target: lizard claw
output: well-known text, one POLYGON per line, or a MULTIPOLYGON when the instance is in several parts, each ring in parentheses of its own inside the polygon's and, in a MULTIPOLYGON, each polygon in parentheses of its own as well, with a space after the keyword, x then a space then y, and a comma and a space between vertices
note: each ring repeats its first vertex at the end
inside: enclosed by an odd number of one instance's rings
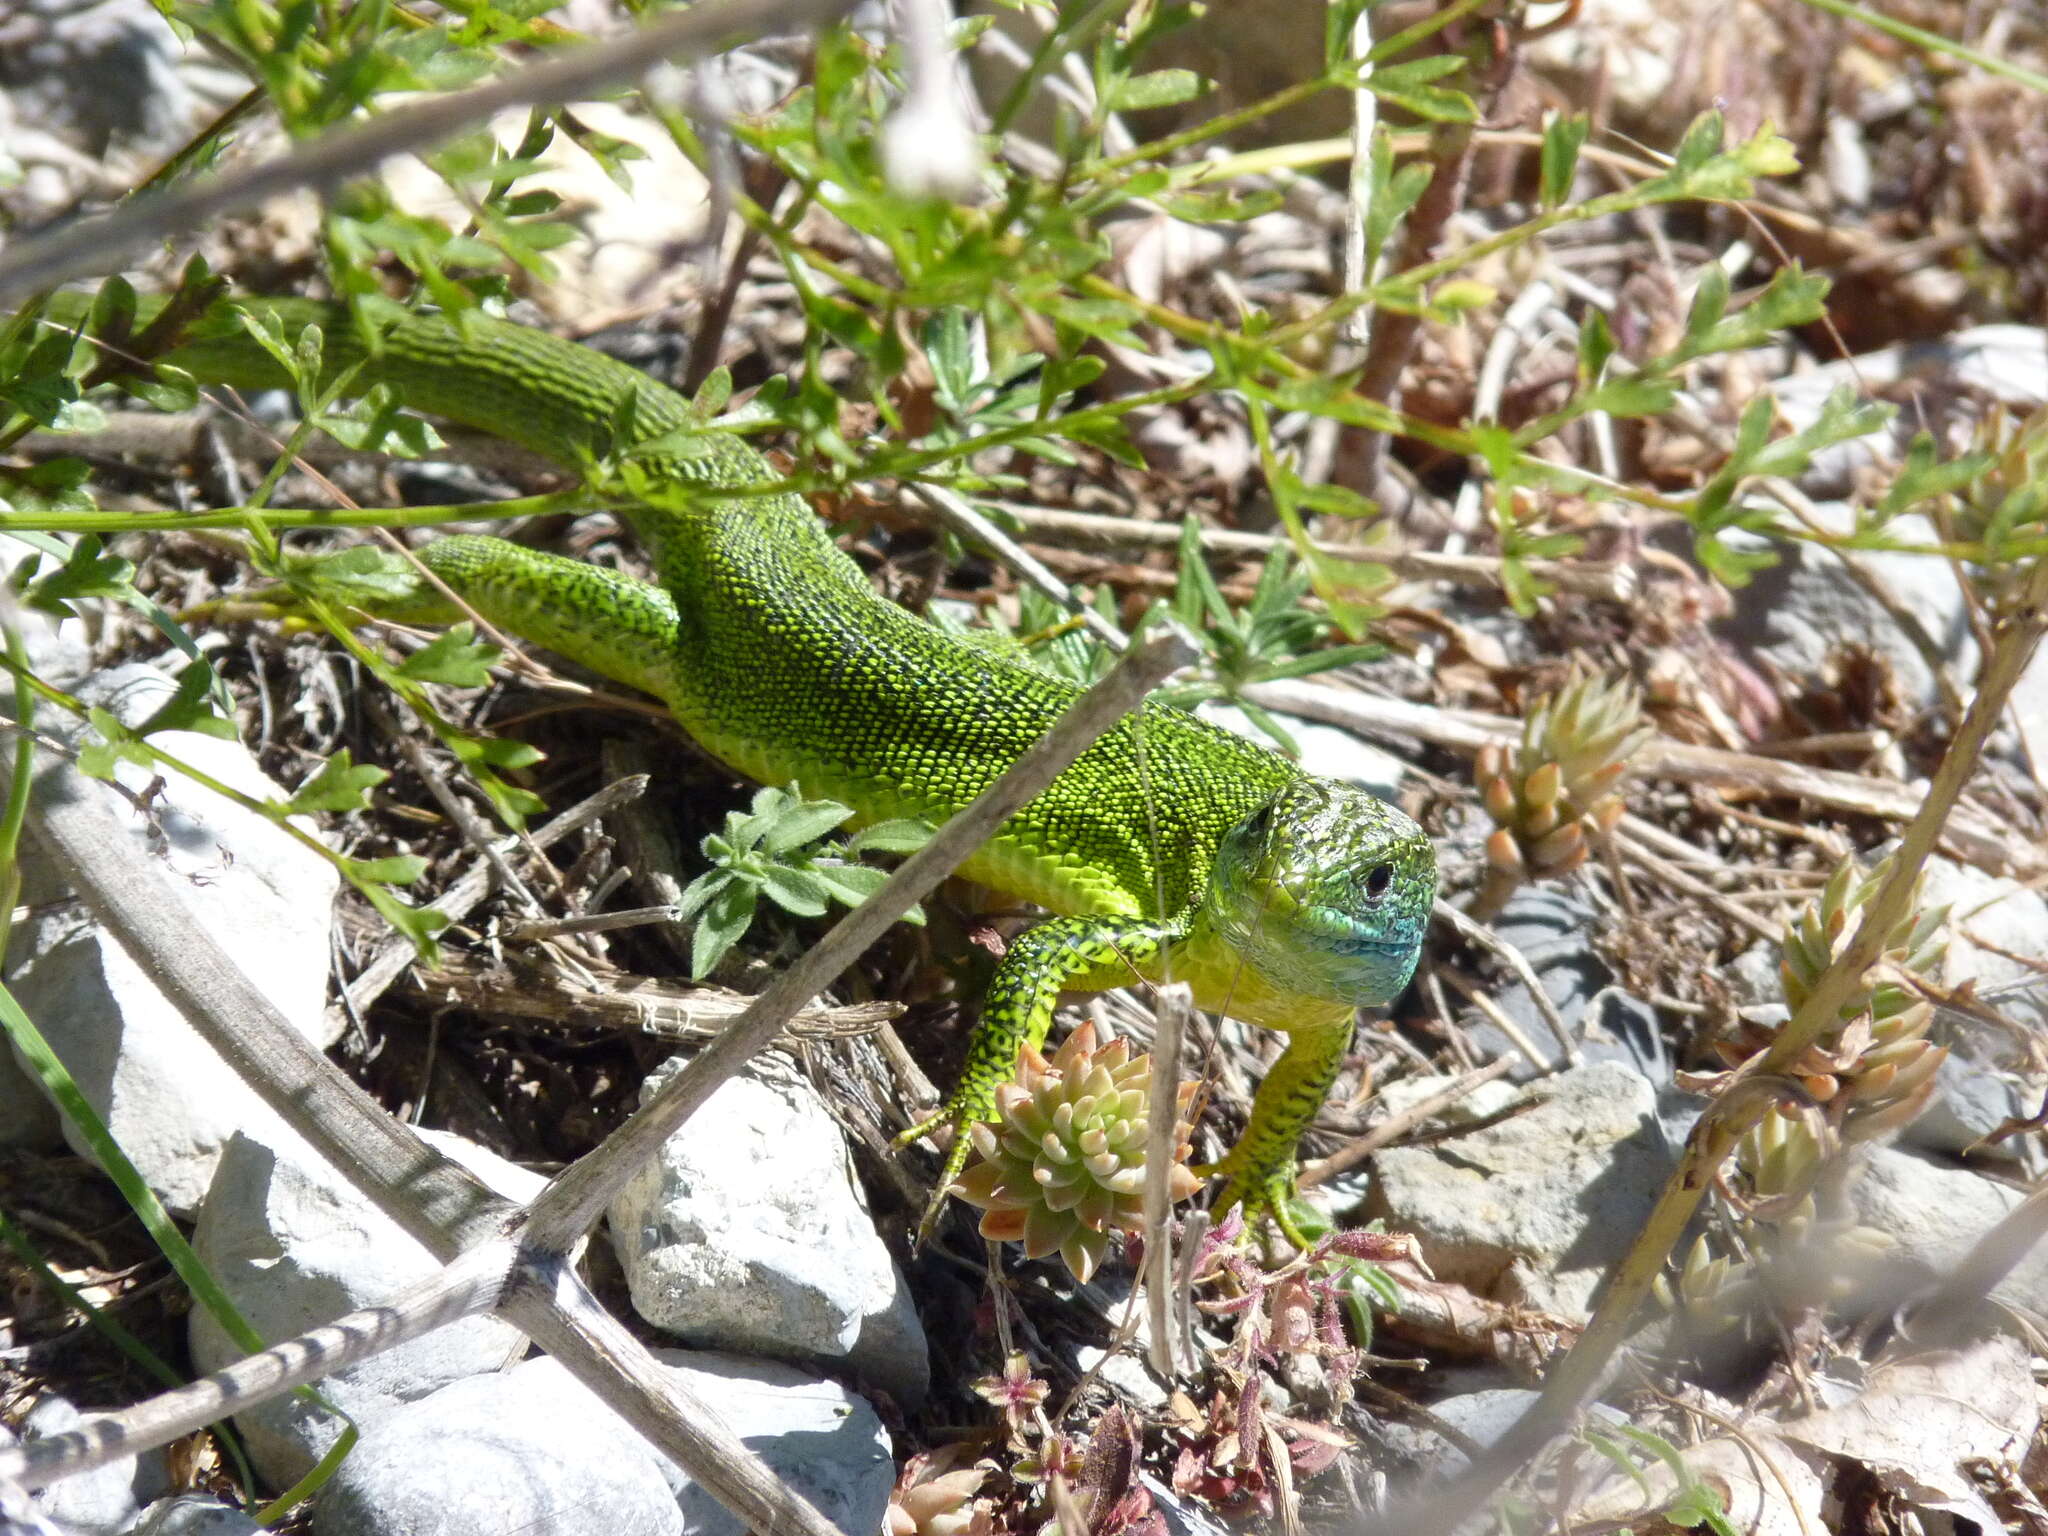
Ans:
POLYGON ((913 1249, 922 1248, 935 1226, 948 1196, 973 1150, 972 1128, 993 1118, 993 1103, 982 1105, 972 1096, 956 1092, 932 1115, 898 1135, 892 1142, 892 1148, 899 1151, 939 1129, 951 1129, 952 1139, 933 1192, 920 1217, 913 1249))

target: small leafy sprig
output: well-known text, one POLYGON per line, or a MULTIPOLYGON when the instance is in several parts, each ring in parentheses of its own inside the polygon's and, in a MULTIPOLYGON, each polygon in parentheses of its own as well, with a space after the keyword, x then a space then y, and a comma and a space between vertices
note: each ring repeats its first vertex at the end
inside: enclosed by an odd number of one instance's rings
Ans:
POLYGON ((1204 654, 1196 680, 1161 690, 1156 697, 1185 708, 1207 699, 1227 699, 1289 755, 1298 755, 1298 746, 1284 727, 1267 711, 1242 695, 1246 687, 1263 682, 1304 677, 1385 655, 1385 647, 1369 643, 1325 646, 1337 624, 1303 603, 1311 588, 1311 572, 1285 548, 1276 549, 1266 560, 1249 601, 1235 608, 1225 598, 1202 551, 1200 525, 1191 517, 1183 523, 1176 588, 1169 610, 1190 630, 1202 637, 1204 654))
MULTIPOLYGON (((808 800, 795 792, 766 786, 755 794, 748 812, 728 812, 723 831, 706 836, 700 845, 713 866, 683 891, 677 910, 678 921, 696 921, 691 958, 693 977, 703 978, 750 929, 763 896, 794 917, 819 917, 834 903, 856 907, 887 879, 886 870, 853 862, 867 852, 906 854, 916 851, 931 836, 931 828, 921 821, 893 820, 873 824, 844 841, 820 841, 854 816, 851 808, 831 800, 808 800)), ((913 906, 906 920, 922 924, 922 910, 913 906)))

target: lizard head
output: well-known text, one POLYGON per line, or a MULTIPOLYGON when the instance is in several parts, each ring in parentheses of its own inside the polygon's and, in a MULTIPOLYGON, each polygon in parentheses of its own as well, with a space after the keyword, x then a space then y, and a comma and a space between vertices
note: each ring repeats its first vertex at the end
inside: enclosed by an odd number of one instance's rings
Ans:
POLYGON ((1207 906, 1219 932, 1270 984, 1354 1005, 1384 1004, 1405 988, 1416 966, 1437 886, 1436 858, 1431 842, 1407 814, 1364 791, 1321 779, 1303 778, 1293 782, 1223 836, 1211 881, 1207 906))

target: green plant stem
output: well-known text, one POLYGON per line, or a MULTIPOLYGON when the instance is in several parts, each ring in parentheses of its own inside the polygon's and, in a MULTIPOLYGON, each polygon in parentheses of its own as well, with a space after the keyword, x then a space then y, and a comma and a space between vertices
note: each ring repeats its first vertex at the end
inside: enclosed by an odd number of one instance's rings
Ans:
MULTIPOLYGON (((19 725, 13 771, 4 810, 0 815, 0 960, 8 951, 14 910, 21 891, 19 853, 30 798, 35 749, 34 725, 36 702, 33 691, 18 687, 15 709, 19 725)), ((11 668, 25 672, 28 666, 25 644, 17 626, 4 627, 4 650, 11 668)))
POLYGON ((245 529, 255 522, 271 529, 433 526, 458 521, 507 520, 520 517, 589 512, 597 498, 588 489, 501 500, 398 508, 307 509, 241 506, 194 513, 134 513, 118 511, 0 513, 0 533, 28 531, 115 534, 135 532, 182 532, 205 529, 245 529))
POLYGON ((1987 53, 1963 43, 1894 19, 1847 0, 1801 0, 1808 6, 1838 17, 1856 21, 1931 53, 1951 56, 1981 68, 1988 72, 2019 83, 2038 93, 2048 94, 2048 76, 1987 53))

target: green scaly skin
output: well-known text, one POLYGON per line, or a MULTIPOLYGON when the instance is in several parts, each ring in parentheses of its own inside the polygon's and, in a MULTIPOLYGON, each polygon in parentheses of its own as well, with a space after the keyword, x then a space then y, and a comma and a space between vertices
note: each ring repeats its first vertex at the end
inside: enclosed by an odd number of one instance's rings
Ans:
MULTIPOLYGON (((966 1161, 969 1124, 993 1117, 995 1089, 1013 1076, 1020 1047, 1043 1042, 1059 993, 1170 979, 1191 983, 1197 1006, 1287 1033, 1290 1043, 1259 1089, 1248 1130, 1216 1168, 1226 1179, 1218 1204, 1276 1215, 1291 1241, 1296 1144, 1348 1050, 1356 1007, 1387 1002, 1410 980, 1437 883, 1432 845, 1404 814, 1355 788, 1307 777, 1285 759, 1172 708, 1149 707, 1112 729, 961 868, 966 876, 1055 913, 1017 938, 991 984, 960 1082, 941 1109, 900 1141, 946 1126, 955 1132, 940 1197, 966 1161)), ((660 587, 483 536, 444 537, 420 552, 433 573, 492 623, 663 699, 700 745, 747 777, 852 805, 860 824, 905 816, 941 824, 1000 776, 1075 701, 1079 688, 945 635, 877 595, 797 496, 721 500, 718 489, 774 478, 762 459, 734 435, 697 429, 691 450, 639 461, 666 492, 629 513, 654 562, 660 587)), ((621 447, 694 427, 686 400, 610 357, 530 329, 483 319, 410 318, 387 331, 370 357, 341 308, 291 300, 245 302, 297 334, 320 323, 331 372, 361 364, 351 388, 386 382, 406 406, 486 430, 581 470, 621 447)), ((205 382, 260 389, 288 382, 229 312, 214 311, 166 358, 205 382)), ((458 617, 443 598, 428 593, 379 611, 430 622, 458 617)))

